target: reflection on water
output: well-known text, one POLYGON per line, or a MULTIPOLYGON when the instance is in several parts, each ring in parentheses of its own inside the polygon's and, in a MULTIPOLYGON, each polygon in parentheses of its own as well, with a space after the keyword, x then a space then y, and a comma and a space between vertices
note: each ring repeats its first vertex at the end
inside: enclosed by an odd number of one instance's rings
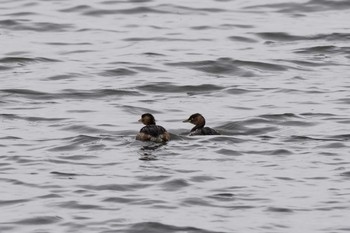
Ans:
POLYGON ((348 201, 350 168, 349 151, 349 87, 350 32, 348 26, 350 6, 348 1, 311 0, 307 1, 237 1, 207 0, 199 3, 188 1, 172 2, 152 0, 114 1, 2 1, 0 15, 1 58, 0 119, 0 203, 1 209, 0 232, 221 232, 349 232, 347 218, 350 206, 348 201), (172 140, 164 144, 136 141, 135 136, 141 127, 137 122, 140 114, 150 112, 171 134, 172 140), (188 136, 189 127, 181 122, 194 112, 202 113, 210 126, 222 134, 213 136, 188 136))
POLYGON ((149 142, 145 142, 149 145, 145 145, 140 148, 140 153, 139 151, 140 156, 139 160, 157 160, 157 156, 155 155, 157 151, 158 150, 162 148, 163 145, 164 147, 164 143, 159 143, 149 142))

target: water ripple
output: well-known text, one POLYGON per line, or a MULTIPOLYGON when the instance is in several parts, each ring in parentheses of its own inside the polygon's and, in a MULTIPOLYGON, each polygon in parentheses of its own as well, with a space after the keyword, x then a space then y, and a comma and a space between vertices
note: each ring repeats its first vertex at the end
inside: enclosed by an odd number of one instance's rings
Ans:
POLYGON ((303 3, 280 3, 270 4, 258 5, 246 7, 246 9, 250 9, 269 8, 276 9, 278 12, 285 13, 315 12, 322 11, 327 11, 346 10, 350 8, 350 4, 348 1, 344 0, 331 1, 329 0, 310 0, 310 1, 303 3))
POLYGON ((203 233, 220 233, 217 231, 208 231, 204 229, 193 227, 180 227, 173 225, 168 225, 156 222, 139 222, 141 223, 136 223, 130 226, 128 230, 125 232, 130 233, 141 233, 146 232, 161 233, 165 232, 174 233, 179 232, 196 233, 200 232, 203 233))
POLYGON ((182 66, 197 70, 208 73, 217 74, 234 74, 242 76, 253 76, 251 69, 256 70, 256 69, 264 71, 284 71, 288 69, 286 66, 269 63, 262 62, 248 61, 235 60, 230 58, 220 58, 214 61, 210 60, 201 61, 193 62, 187 62, 167 63, 167 65, 174 66, 182 66))
POLYGON ((69 30, 73 28, 73 24, 63 24, 44 22, 31 22, 28 20, 1 20, 0 22, 0 26, 5 29, 12 30, 28 31, 43 32, 63 32, 69 30))
POLYGON ((26 89, 0 89, 0 93, 4 93, 8 94, 12 96, 15 95, 15 96, 30 99, 40 99, 44 100, 63 99, 82 99, 80 98, 88 99, 105 98, 113 96, 119 96, 119 97, 127 95, 132 95, 136 96, 140 95, 138 92, 129 90, 107 89, 86 90, 75 90, 69 89, 63 90, 59 93, 49 93, 37 91, 26 89))
POLYGON ((189 232, 194 233, 205 232, 339 232, 348 230, 350 160, 348 155, 350 143, 349 90, 350 29, 347 25, 350 5, 348 0, 267 1, 222 0, 192 1, 143 0, 63 1, 3 0, 1 4, 0 34, 2 54, 0 58, 1 83, 0 92, 0 142, 1 232, 134 232, 189 232), (142 125, 136 121, 147 111, 171 134, 171 140, 165 144, 134 140, 142 125), (222 135, 206 136, 187 136, 191 125, 181 122, 194 112, 201 112, 206 118, 207 125, 219 131, 222 135), (296 221, 304 218, 311 212, 315 221, 296 221))
POLYGON ((338 33, 322 34, 318 34, 310 36, 304 36, 292 35, 288 33, 282 32, 262 32, 260 33, 256 33, 256 35, 264 39, 278 41, 290 41, 311 40, 315 40, 336 41, 345 41, 349 39, 350 37, 350 33, 338 33))
POLYGON ((13 223, 20 225, 41 225, 52 224, 57 223, 63 220, 61 217, 57 216, 35 216, 37 217, 33 217, 25 219, 20 220, 13 223))

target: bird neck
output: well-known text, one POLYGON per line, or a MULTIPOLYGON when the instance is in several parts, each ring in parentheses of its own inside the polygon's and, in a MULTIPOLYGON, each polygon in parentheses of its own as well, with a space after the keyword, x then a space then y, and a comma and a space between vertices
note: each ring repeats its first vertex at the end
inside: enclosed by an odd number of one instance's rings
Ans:
POLYGON ((205 121, 203 122, 201 122, 194 127, 192 128, 191 132, 195 131, 199 129, 202 129, 204 127, 205 123, 205 121))

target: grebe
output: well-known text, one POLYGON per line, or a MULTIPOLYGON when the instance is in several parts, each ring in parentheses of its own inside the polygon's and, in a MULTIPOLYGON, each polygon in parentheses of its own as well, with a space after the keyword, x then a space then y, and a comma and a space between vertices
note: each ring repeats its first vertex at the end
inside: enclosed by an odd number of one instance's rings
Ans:
POLYGON ((182 122, 189 122, 195 125, 196 126, 192 128, 189 135, 191 136, 196 135, 220 135, 218 132, 213 129, 209 127, 204 127, 205 125, 205 119, 201 114, 197 113, 193 114, 187 119, 182 122))
POLYGON ((146 113, 142 115, 140 120, 138 121, 141 122, 145 125, 140 131, 137 135, 136 138, 138 140, 144 141, 165 142, 170 140, 170 135, 166 130, 164 127, 157 125, 155 119, 153 115, 149 113, 146 113))

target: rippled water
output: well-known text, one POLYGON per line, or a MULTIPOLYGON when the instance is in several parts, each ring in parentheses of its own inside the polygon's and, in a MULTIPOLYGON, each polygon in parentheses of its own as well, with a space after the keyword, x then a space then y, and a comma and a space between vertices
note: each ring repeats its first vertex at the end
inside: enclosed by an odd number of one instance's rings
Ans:
POLYGON ((2 0, 0 7, 0 71, 1 75, 0 100, 0 182, 0 232, 128 232, 221 233, 246 232, 348 232, 350 204, 350 149, 349 116, 350 2, 346 0, 274 1, 215 0, 195 1, 128 0, 122 1, 2 0), (173 139, 165 145, 143 143, 133 139, 141 126, 137 121, 143 112, 153 112, 159 124, 167 128, 173 139), (200 112, 207 118, 207 125, 221 132, 221 136, 187 137, 191 126, 181 122, 194 112, 200 112))

